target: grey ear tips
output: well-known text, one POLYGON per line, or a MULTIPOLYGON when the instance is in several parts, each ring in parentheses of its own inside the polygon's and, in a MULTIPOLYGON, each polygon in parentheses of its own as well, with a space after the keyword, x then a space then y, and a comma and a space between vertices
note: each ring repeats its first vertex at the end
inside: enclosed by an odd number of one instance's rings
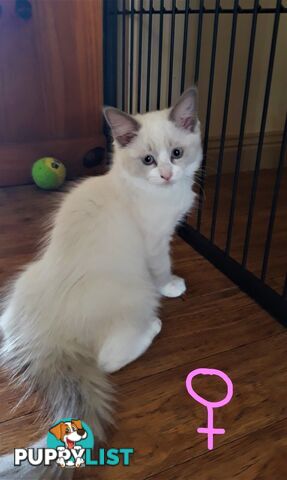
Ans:
POLYGON ((136 135, 138 130, 140 129, 140 125, 138 121, 130 115, 112 106, 104 106, 102 110, 105 119, 111 130, 113 138, 117 141, 120 146, 124 147, 128 145, 136 135))
POLYGON ((197 98, 198 96, 198 87, 195 85, 193 85, 189 87, 182 93, 182 97, 193 96, 191 97, 197 98))
POLYGON ((191 85, 187 90, 187 91, 189 90, 197 94, 198 92, 198 86, 195 84, 191 85))
POLYGON ((186 100, 186 99, 190 98, 194 101, 193 102, 195 109, 197 108, 198 98, 198 89, 197 85, 193 85, 184 90, 177 102, 174 106, 173 108, 176 108, 177 105, 180 104, 186 100))
POLYGON ((169 119, 174 122, 176 126, 183 129, 188 131, 193 132, 197 122, 198 98, 198 91, 196 86, 191 86, 183 92, 175 105, 174 105, 169 114, 169 119))
POLYGON ((107 122, 108 124, 109 122, 109 112, 111 108, 112 107, 106 106, 104 105, 102 108, 102 113, 104 117, 107 122))
POLYGON ((103 105, 102 110, 103 113, 106 113, 109 109, 113 108, 108 105, 103 105))
POLYGON ((120 115, 124 113, 115 107, 109 106, 103 106, 102 108, 102 112, 104 117, 106 121, 112 129, 113 122, 114 124, 114 119, 118 117, 120 115))
POLYGON ((102 108, 102 111, 105 116, 108 114, 113 111, 115 111, 119 110, 114 107, 108 105, 104 105, 102 108))
POLYGON ((196 99, 198 98, 198 87, 195 85, 192 86, 185 90, 186 91, 182 94, 188 96, 189 96, 189 95, 196 99))

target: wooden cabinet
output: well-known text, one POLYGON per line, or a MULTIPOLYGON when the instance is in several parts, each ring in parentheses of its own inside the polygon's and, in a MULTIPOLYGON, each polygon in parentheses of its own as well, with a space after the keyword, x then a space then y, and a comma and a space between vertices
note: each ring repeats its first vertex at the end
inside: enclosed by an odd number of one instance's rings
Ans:
POLYGON ((105 141, 102 131, 103 72, 102 51, 102 0, 32 0, 28 1, 0 0, 1 11, 0 16, 0 185, 12 185, 28 183, 32 180, 30 174, 32 162, 40 156, 54 155, 66 164, 70 177, 96 171, 98 167, 89 169, 83 165, 83 158, 86 152, 95 147, 104 147, 105 141))

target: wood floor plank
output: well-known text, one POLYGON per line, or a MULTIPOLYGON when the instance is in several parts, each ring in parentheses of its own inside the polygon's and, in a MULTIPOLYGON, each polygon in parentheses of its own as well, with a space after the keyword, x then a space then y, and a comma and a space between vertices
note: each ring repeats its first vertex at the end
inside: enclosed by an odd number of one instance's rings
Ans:
POLYGON ((166 302, 162 311, 161 316, 164 322, 162 332, 151 347, 142 358, 133 363, 118 374, 123 382, 134 380, 166 370, 222 352, 266 338, 284 331, 283 327, 270 320, 270 316, 254 303, 245 295, 236 290, 228 292, 216 299, 210 298, 208 302, 195 302, 195 306, 191 304, 186 308, 178 299, 173 303, 179 305, 172 314, 168 310, 170 305, 166 302), (234 307, 230 315, 230 305, 234 307))
MULTIPOLYGON (((201 367, 217 368, 227 373, 234 383, 234 398, 228 405, 215 411, 215 426, 226 428, 226 433, 215 438, 216 449, 235 440, 286 418, 287 414, 286 393, 287 375, 286 362, 282 360, 283 352, 286 352, 287 331, 267 339, 212 356, 200 362, 194 362, 121 386, 119 399, 121 408, 118 417, 118 430, 110 440, 110 445, 115 448, 128 447, 135 449, 133 463, 129 468, 121 467, 114 469, 104 468, 97 470, 98 479, 105 480, 137 479, 142 480, 151 475, 157 476, 161 471, 194 458, 206 452, 206 438, 196 432, 197 428, 206 425, 206 413, 203 407, 190 398, 185 389, 185 379, 190 370, 201 367)), ((223 382, 211 382, 202 379, 197 392, 209 400, 221 399, 226 389, 223 382)), ((91 468, 82 475, 80 471, 77 478, 84 478, 86 473, 91 474, 91 468)), ((113 376, 116 381, 118 375, 113 376)))
POLYGON ((229 480, 233 479, 240 480, 283 480, 286 478, 287 466, 287 460, 286 456, 287 446, 287 419, 268 426, 218 449, 204 454, 194 459, 157 474, 147 477, 151 480, 229 480))
MULTIPOLYGON (((287 331, 183 241, 176 239, 173 246, 174 266, 176 273, 187 279, 188 291, 182 298, 164 300, 160 313, 163 323, 163 330, 145 356, 111 377, 117 388, 118 403, 115 416, 118 429, 108 436, 108 447, 129 447, 136 448, 131 467, 80 469, 75 478, 106 480, 145 480, 150 477, 154 480, 234 480, 285 480, 286 464, 286 428, 287 358, 286 353, 287 331), (195 431, 206 423, 206 416, 203 408, 187 395, 184 384, 187 373, 197 367, 219 368, 229 374, 234 383, 235 394, 232 403, 215 413, 215 426, 226 428, 226 435, 215 438, 215 449, 212 453, 206 451, 206 439, 195 431)), ((31 260, 43 235, 42 225, 62 194, 40 191, 31 185, 25 187, 0 189, 0 289, 26 263, 31 260)), ((17 447, 26 446, 48 430, 44 424, 39 432, 38 412, 42 402, 35 396, 35 406, 30 399, 24 402, 17 411, 13 410, 24 391, 13 391, 4 373, 0 371, 0 454, 17 447)), ((272 254, 269 275, 275 285, 280 285, 287 256, 284 247, 286 228, 276 226, 275 237, 277 255, 272 254)), ((269 200, 259 193, 262 209, 251 245, 252 269, 258 269, 269 200)), ((233 253, 240 256, 247 206, 246 195, 238 201, 237 223, 234 233, 233 253)), ((211 400, 224 394, 225 386, 213 377, 195 380, 196 389, 211 400)), ((223 183, 224 194, 218 223, 220 239, 225 239, 230 180, 226 177, 223 183)), ((263 175, 262 187, 269 190, 267 176, 263 175)), ((284 219, 284 204, 279 210, 279 219, 284 219)), ((247 188, 250 183, 246 176, 241 184, 247 188)), ((207 231, 208 220, 205 216, 204 227, 207 231)))

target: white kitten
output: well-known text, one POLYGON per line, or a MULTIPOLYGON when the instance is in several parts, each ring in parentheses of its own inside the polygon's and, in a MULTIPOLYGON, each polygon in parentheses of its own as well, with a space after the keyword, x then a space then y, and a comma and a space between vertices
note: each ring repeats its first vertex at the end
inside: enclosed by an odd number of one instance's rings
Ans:
MULTIPOLYGON (((19 381, 26 381, 30 391, 36 387, 42 394, 54 422, 63 417, 76 417, 89 423, 99 438, 103 438, 103 422, 110 421, 111 405, 111 389, 104 372, 114 372, 143 354, 161 329, 161 321, 156 317, 160 294, 171 297, 181 295, 185 290, 185 282, 171 273, 169 246, 171 237, 177 224, 191 207, 195 196, 192 190, 193 177, 201 162, 202 154, 199 122, 197 118, 197 91, 193 87, 185 92, 173 108, 132 117, 114 108, 105 108, 105 116, 111 127, 115 143, 115 150, 112 169, 106 176, 86 179, 67 195, 55 217, 53 230, 41 257, 27 267, 14 284, 1 320, 4 337, 1 353, 3 364, 15 373, 19 373, 19 381)), ((2 464, 2 473, 12 459, 8 456, 2 464)), ((9 470, 10 479, 17 470, 9 470)))

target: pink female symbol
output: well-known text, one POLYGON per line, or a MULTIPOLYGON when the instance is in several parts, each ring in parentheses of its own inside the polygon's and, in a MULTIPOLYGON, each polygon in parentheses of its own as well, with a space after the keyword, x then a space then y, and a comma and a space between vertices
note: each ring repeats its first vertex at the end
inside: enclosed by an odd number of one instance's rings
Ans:
POLYGON ((233 395, 233 386, 232 382, 228 376, 223 372, 216 369, 200 368, 190 372, 186 379, 186 387, 189 394, 191 396, 198 402, 205 406, 207 409, 207 428, 198 428, 197 431, 199 433, 203 433, 207 434, 208 444, 208 449, 211 450, 213 449, 213 438, 215 434, 224 434, 226 429, 218 428, 214 428, 213 408, 219 408, 229 403, 233 395), (216 402, 211 402, 205 399, 199 395, 195 392, 192 386, 192 382, 193 378, 198 375, 215 375, 223 379, 227 386, 227 393, 225 397, 220 401, 216 402))

